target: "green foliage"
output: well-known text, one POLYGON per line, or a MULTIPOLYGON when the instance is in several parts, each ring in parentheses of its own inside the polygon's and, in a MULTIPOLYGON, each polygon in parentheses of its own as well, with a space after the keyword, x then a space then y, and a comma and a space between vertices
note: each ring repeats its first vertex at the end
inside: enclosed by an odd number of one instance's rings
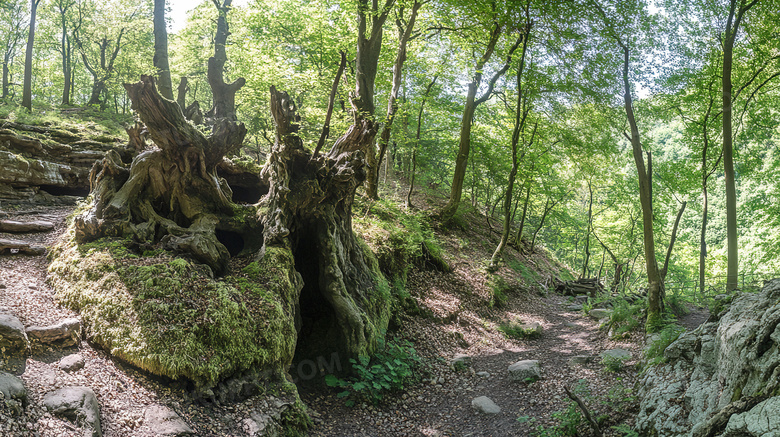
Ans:
POLYGON ((443 252, 431 228, 428 217, 421 212, 410 212, 400 208, 398 204, 390 200, 380 200, 376 202, 362 203, 358 202, 355 207, 355 228, 377 256, 380 268, 384 274, 395 282, 396 278, 405 284, 407 273, 413 264, 430 267, 443 271, 449 271, 449 267, 443 256, 443 252))
POLYGON ((649 366, 656 365, 665 362, 664 352, 669 345, 678 339, 681 334, 685 331, 685 328, 675 324, 668 324, 656 334, 656 338, 654 339, 646 350, 645 357, 649 366))
POLYGON ((607 327, 612 330, 612 335, 613 339, 618 339, 626 337, 629 333, 638 329, 642 326, 643 312, 646 307, 646 301, 642 299, 631 305, 625 300, 621 298, 613 299, 612 313, 607 327))
POLYGON ((535 339, 540 337, 541 335, 538 330, 524 327, 524 325, 520 323, 512 321, 513 322, 506 322, 499 324, 498 330, 504 334, 507 338, 516 339, 535 339))
POLYGON ((422 360, 408 341, 392 340, 386 342, 380 338, 378 347, 373 357, 361 356, 356 360, 350 359, 353 376, 343 379, 331 374, 326 376, 325 381, 328 386, 344 389, 336 396, 346 399, 346 405, 351 406, 360 401, 366 401, 376 404, 380 402, 386 392, 400 390, 418 381, 420 376, 419 371, 422 360))
POLYGON ((507 294, 512 291, 512 287, 508 284, 504 278, 498 275, 493 275, 490 281, 491 295, 491 299, 489 302, 489 307, 502 308, 506 305, 508 298, 507 294))
POLYGON ((621 372, 625 369, 625 362, 630 359, 627 357, 606 355, 602 357, 601 363, 604 367, 605 371, 614 373, 621 372))

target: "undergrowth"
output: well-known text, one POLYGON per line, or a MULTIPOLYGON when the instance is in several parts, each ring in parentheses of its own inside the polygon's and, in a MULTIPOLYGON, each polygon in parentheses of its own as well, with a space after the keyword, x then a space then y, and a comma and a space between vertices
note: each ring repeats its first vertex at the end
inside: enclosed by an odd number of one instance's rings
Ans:
POLYGON ((656 365, 665 362, 664 352, 669 345, 678 339, 681 334, 685 331, 685 328, 675 324, 668 324, 658 332, 657 337, 651 343, 645 354, 648 366, 656 365))
POLYGON ((372 357, 360 356, 357 360, 350 359, 353 376, 343 379, 331 374, 326 376, 325 381, 328 386, 345 389, 336 396, 346 399, 346 406, 353 406, 360 401, 367 401, 373 404, 379 403, 386 392, 404 389, 419 380, 419 369, 423 361, 408 341, 392 340, 386 342, 380 339, 376 353, 372 357))

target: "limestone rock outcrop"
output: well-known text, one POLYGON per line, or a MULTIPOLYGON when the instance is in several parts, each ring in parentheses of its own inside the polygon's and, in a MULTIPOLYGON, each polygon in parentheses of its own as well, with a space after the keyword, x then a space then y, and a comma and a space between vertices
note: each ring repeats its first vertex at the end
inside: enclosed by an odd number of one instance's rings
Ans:
POLYGON ((636 422, 639 433, 662 436, 780 436, 780 420, 777 413, 780 402, 780 280, 772 280, 759 293, 741 293, 717 322, 704 323, 694 331, 684 333, 664 351, 665 363, 649 368, 641 380, 638 395, 642 400, 636 422))

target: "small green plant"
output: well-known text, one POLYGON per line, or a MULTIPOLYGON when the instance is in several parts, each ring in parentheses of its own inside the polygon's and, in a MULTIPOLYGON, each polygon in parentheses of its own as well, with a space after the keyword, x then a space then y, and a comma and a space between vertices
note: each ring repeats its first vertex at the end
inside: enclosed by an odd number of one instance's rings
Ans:
POLYGON ((664 352, 668 346, 679 338, 679 337, 685 330, 684 328, 674 324, 669 324, 659 331, 657 335, 645 352, 645 356, 650 367, 664 362, 664 352))
POLYGON ((346 399, 346 406, 354 406, 357 401, 364 400, 377 404, 382 398, 385 392, 402 389, 416 382, 419 378, 418 370, 423 361, 408 341, 387 341, 381 340, 374 357, 362 356, 357 360, 350 359, 354 376, 342 379, 332 374, 326 376, 325 381, 328 386, 345 389, 336 396, 346 399))
POLYGON ((506 304, 508 298, 507 294, 511 289, 510 285, 500 276, 495 275, 491 281, 491 285, 492 297, 489 306, 497 308, 503 308, 506 304))
POLYGON ((607 328, 612 330, 612 337, 615 339, 624 338, 631 332, 641 327, 643 318, 642 313, 646 302, 642 299, 635 304, 630 304, 622 299, 618 299, 613 302, 613 310, 607 328))
POLYGON ((540 426, 536 428, 535 437, 565 437, 578 435, 577 431, 583 420, 582 415, 576 406, 574 402, 570 402, 565 410, 559 411, 552 413, 552 418, 557 421, 557 424, 547 428, 540 426))
POLYGON ((639 437, 639 434, 626 424, 621 424, 613 426, 610 428, 620 433, 624 437, 639 437))
POLYGON ((625 367, 625 362, 629 360, 629 357, 625 356, 604 355, 601 362, 604 367, 606 371, 615 373, 623 371, 625 367))

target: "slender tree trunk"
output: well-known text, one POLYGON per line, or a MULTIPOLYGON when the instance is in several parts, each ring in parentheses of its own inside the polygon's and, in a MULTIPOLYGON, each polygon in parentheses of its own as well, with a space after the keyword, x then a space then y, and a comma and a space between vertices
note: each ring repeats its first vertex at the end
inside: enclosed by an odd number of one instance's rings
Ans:
POLYGON ((155 45, 153 64, 157 72, 158 79, 157 85, 161 95, 168 99, 173 100, 173 90, 169 64, 168 51, 168 37, 165 16, 166 0, 154 0, 153 22, 155 45))
POLYGON ((5 99, 9 96, 9 67, 8 69, 9 61, 7 55, 3 63, 3 73, 2 71, 3 76, 2 81, 3 79, 2 90, 2 98, 5 99))
POLYGON ((406 206, 411 209, 413 206, 411 200, 411 198, 414 187, 416 168, 416 159, 421 137, 421 123, 425 104, 429 96, 431 90, 438 78, 436 74, 427 86, 420 105, 417 118, 417 125, 414 148, 412 154, 410 186, 407 195, 406 206))
MULTIPOLYGON (((369 173, 366 186, 368 198, 375 200, 379 198, 378 191, 379 169, 383 161, 389 141, 392 127, 396 114, 398 106, 397 99, 402 79, 403 66, 407 56, 407 45, 412 33, 418 12, 422 4, 419 0, 414 1, 410 18, 405 27, 400 19, 397 22, 399 41, 398 53, 393 68, 393 74, 391 90, 388 101, 387 116, 383 127, 380 136, 376 151, 373 150, 369 151, 369 173)), ((401 7, 399 15, 403 17, 403 7, 401 7)))
POLYGON ((648 330, 654 330, 662 319, 664 308, 664 299, 665 293, 663 279, 656 259, 653 226, 653 217, 651 193, 651 181, 645 167, 643 152, 638 129, 634 115, 628 74, 629 64, 629 48, 623 45, 624 55, 623 75, 625 108, 631 131, 631 143, 638 174, 640 195, 640 202, 642 207, 643 223, 644 247, 648 280, 648 303, 647 326, 648 330))
POLYGON ((590 256, 590 238, 592 227, 592 216, 593 194, 591 180, 588 180, 589 199, 588 216, 586 237, 585 244, 585 259, 583 265, 582 272, 580 278, 586 277, 590 256))
POLYGON ((232 0, 224 0, 221 6, 218 1, 213 2, 218 9, 217 29, 214 41, 214 56, 209 58, 207 76, 212 90, 213 100, 213 105, 210 111, 206 114, 209 119, 216 120, 221 119, 236 120, 235 96, 239 89, 245 85, 245 80, 242 76, 229 84, 225 82, 224 73, 224 67, 227 60, 226 49, 227 39, 230 34, 227 18, 227 14, 231 8, 232 0))
POLYGON ((683 201, 681 206, 676 217, 674 224, 669 246, 667 252, 665 259, 664 265, 661 271, 661 277, 664 281, 668 272, 668 268, 671 256, 673 249, 677 236, 678 226, 685 209, 687 205, 687 201, 683 201))
POLYGON ((31 11, 28 37, 25 60, 25 66, 23 82, 23 91, 22 106, 31 112, 32 102, 32 95, 31 91, 32 81, 32 69, 33 51, 36 17, 37 7, 41 0, 31 0, 31 11))
POLYGON ((722 124, 724 173, 726 190, 727 240, 727 279, 726 290, 735 290, 738 286, 738 254, 735 175, 733 160, 732 98, 732 80, 733 48, 739 24, 744 10, 734 11, 737 7, 737 0, 730 0, 730 11, 723 39, 722 101, 723 111, 722 124))
POLYGON ((507 61, 502 69, 495 73, 491 79, 488 89, 483 96, 477 99, 477 92, 482 82, 483 70, 484 66, 492 56, 496 44, 502 31, 502 27, 496 22, 483 55, 476 64, 475 73, 469 87, 462 117, 458 151, 455 164, 455 168, 449 201, 439 213, 442 222, 448 222, 456 213, 460 203, 465 175, 469 157, 470 147, 471 130, 474 116, 477 106, 487 100, 491 94, 496 81, 509 67, 513 53, 523 39, 521 35, 508 53, 507 61))
POLYGON ((515 243, 520 251, 522 240, 522 236, 524 228, 525 220, 527 215, 527 211, 530 200, 531 184, 531 180, 527 181, 526 193, 522 212, 518 231, 516 236, 515 243))
POLYGON ((180 107, 183 111, 187 108, 186 103, 186 95, 189 88, 188 82, 188 78, 185 76, 181 76, 179 84, 177 90, 177 100, 176 100, 180 107))
MULTIPOLYGON (((504 198, 503 209, 504 216, 503 227, 500 241, 493 254, 487 269, 490 272, 495 272, 498 268, 500 258, 510 236, 511 228, 513 191, 516 177, 522 156, 518 156, 518 147, 520 140, 520 135, 524 130, 529 110, 526 104, 527 98, 523 93, 522 80, 531 25, 530 18, 527 14, 527 18, 523 39, 521 55, 516 77, 517 97, 515 112, 515 123, 511 141, 512 161, 512 167, 508 177, 508 183, 504 198)), ((538 125, 534 123, 534 128, 529 143, 525 148, 530 148, 534 141, 538 125)))
POLYGON ((61 30, 62 33, 61 40, 62 68, 64 81, 61 104, 65 106, 70 105, 71 81, 71 63, 70 54, 71 56, 70 42, 67 33, 67 26, 66 17, 67 11, 70 5, 65 5, 60 8, 61 30))

